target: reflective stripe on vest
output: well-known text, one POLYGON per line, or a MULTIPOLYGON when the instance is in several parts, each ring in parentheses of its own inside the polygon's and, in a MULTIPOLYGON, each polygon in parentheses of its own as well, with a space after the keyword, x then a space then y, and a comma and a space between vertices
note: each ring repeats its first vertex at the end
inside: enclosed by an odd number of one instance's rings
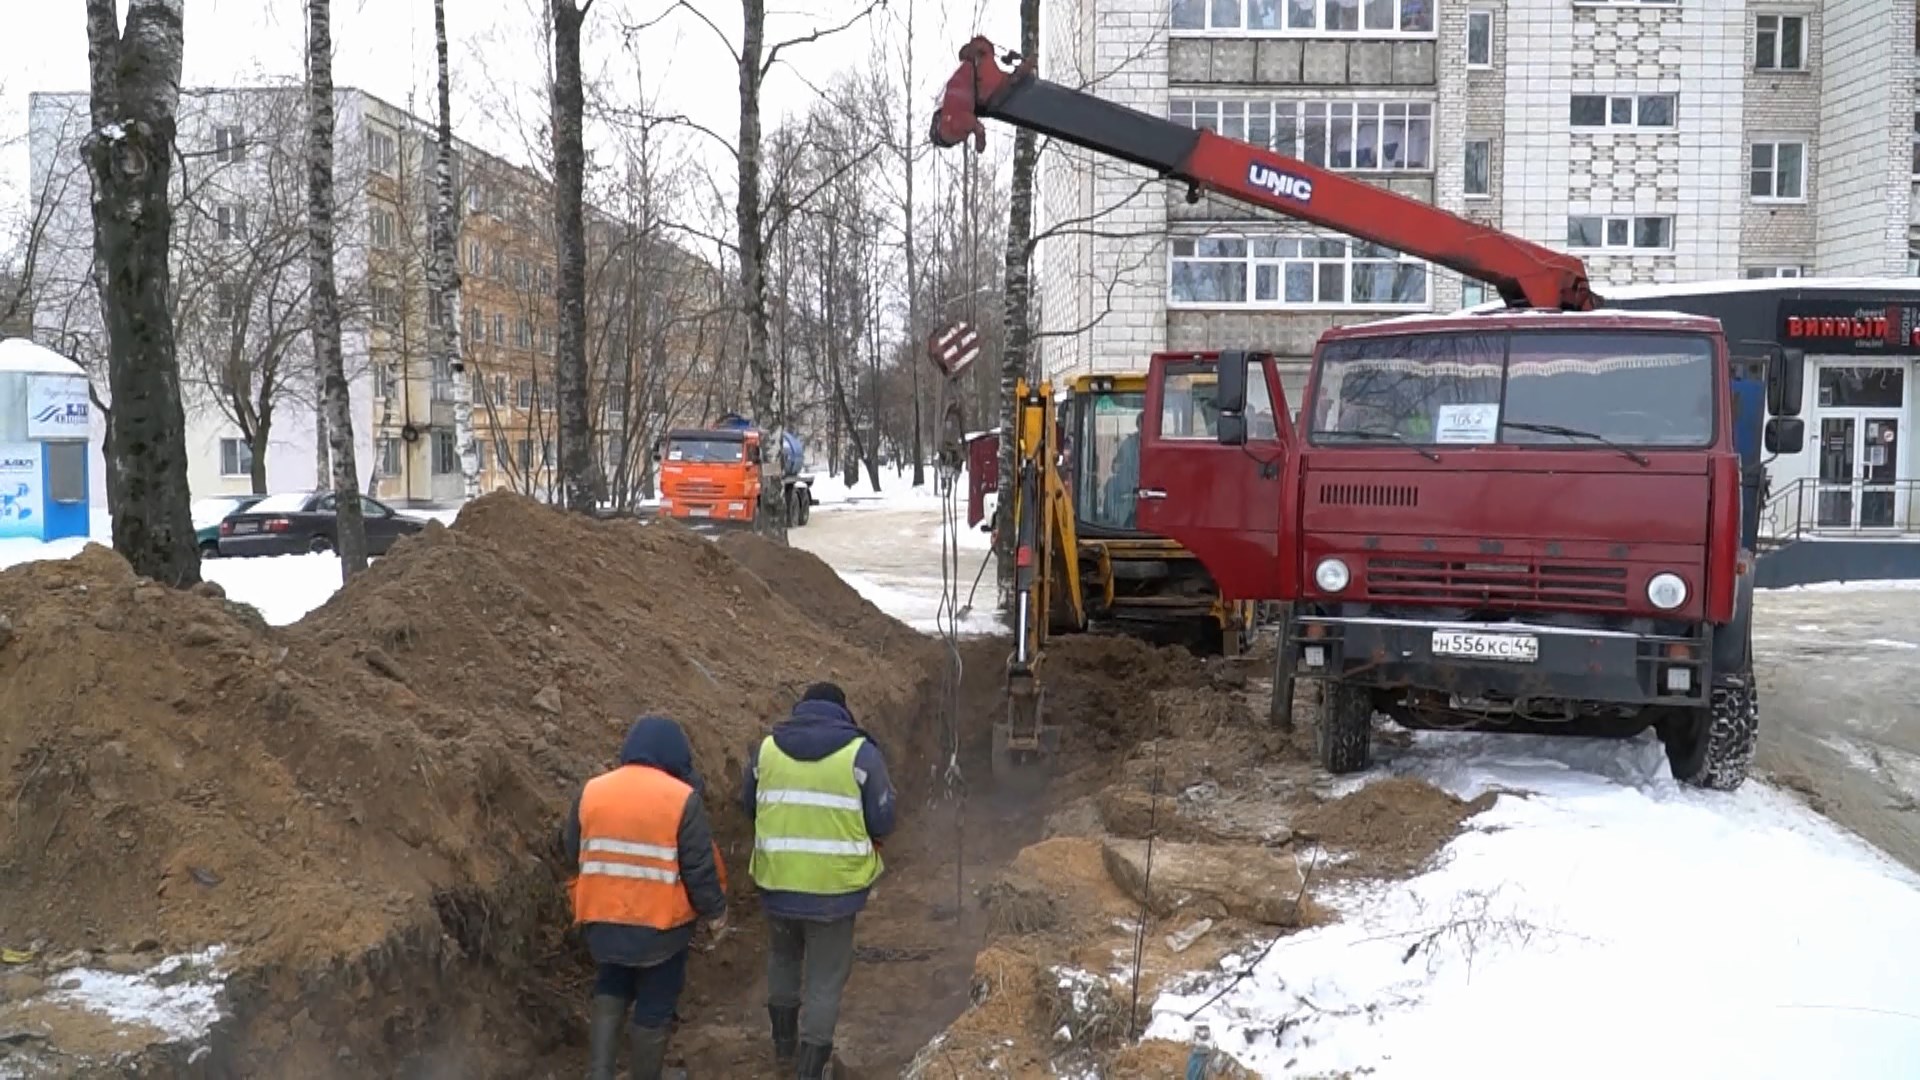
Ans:
POLYGON ((586 785, 580 805, 581 841, 578 874, 571 886, 575 923, 602 922, 667 930, 692 922, 697 916, 679 876, 678 831, 691 787, 659 769, 631 764, 595 778, 586 785))
POLYGON ((881 875, 883 864, 867 833, 859 777, 854 762, 865 739, 855 739, 835 753, 819 761, 800 761, 784 753, 769 736, 761 745, 757 758, 755 844, 749 870, 761 889, 837 896, 867 888, 881 875))

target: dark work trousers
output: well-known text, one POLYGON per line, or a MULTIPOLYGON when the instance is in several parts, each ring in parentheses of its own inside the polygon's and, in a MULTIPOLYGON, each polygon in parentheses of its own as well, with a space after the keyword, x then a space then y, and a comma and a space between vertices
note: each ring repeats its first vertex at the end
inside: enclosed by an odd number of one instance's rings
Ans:
POLYGON ((678 999, 684 987, 688 950, 683 948, 662 962, 648 967, 633 967, 610 964, 598 964, 594 990, 595 995, 619 997, 633 1002, 632 1025, 639 1027, 658 1029, 668 1027, 673 1019, 678 999))
POLYGON ((832 1045, 841 999, 853 963, 854 915, 831 921, 817 921, 769 917, 771 943, 768 965, 768 1002, 771 1007, 801 1007, 800 1041, 817 1045, 832 1045))

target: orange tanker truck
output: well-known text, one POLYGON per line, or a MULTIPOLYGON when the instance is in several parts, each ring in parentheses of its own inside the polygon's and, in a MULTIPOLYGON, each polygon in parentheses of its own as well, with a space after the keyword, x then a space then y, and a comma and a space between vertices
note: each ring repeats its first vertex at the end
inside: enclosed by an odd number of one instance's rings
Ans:
POLYGON ((765 461, 768 435, 743 416, 728 413, 707 427, 670 430, 655 447, 660 493, 659 515, 701 527, 751 527, 756 523, 764 483, 776 481, 783 487, 788 527, 804 526, 810 518, 813 476, 800 472, 805 459, 802 441, 790 432, 784 433, 774 462, 765 461))

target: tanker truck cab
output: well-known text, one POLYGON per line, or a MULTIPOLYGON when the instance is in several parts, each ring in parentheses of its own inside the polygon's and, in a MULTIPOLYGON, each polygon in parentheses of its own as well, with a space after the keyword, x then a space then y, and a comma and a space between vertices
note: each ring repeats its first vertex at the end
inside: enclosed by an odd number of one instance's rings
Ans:
MULTIPOLYGON (((1149 384, 1153 426, 1142 466, 1142 523, 1195 549, 1233 594, 1291 601, 1278 670, 1324 686, 1317 742, 1322 765, 1339 774, 1368 766, 1376 711, 1410 728, 1630 737, 1651 728, 1661 737, 1677 779, 1728 791, 1744 780, 1758 731, 1751 648, 1752 497, 1761 479, 1757 438, 1736 440, 1732 363, 1718 320, 1664 313, 1518 311, 1415 317, 1331 330, 1319 341, 1298 422, 1262 442, 1249 418, 1262 395, 1286 413, 1271 357, 1239 352, 1219 355, 1214 439, 1202 442, 1179 430, 1182 365, 1156 359, 1149 384)), ((1763 366, 1772 413, 1763 440, 1769 453, 1798 450, 1800 358, 1775 350, 1763 366)))

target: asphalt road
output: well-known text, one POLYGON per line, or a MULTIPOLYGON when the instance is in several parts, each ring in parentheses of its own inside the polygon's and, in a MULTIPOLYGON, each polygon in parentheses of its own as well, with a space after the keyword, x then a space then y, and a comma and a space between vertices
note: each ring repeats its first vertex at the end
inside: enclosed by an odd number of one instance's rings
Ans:
POLYGON ((1916 870, 1920 870, 1920 605, 1920 591, 1875 590, 1766 592, 1756 599, 1756 657, 1760 670, 1762 735, 1757 767, 1773 780, 1800 793, 1814 807, 1916 870))

